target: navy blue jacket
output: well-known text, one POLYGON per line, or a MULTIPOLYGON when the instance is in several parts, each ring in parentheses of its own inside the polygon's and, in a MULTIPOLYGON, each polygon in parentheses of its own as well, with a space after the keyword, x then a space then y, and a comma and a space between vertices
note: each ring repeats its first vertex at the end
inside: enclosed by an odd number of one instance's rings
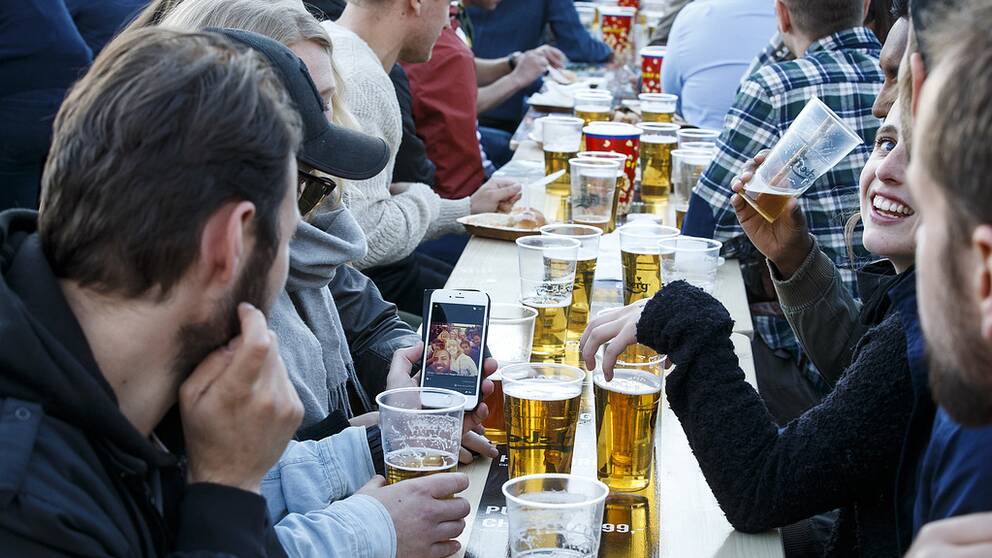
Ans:
POLYGON ((42 170, 50 143, 52 123, 67 89, 79 78, 102 47, 148 0, 6 0, 0 3, 0 130, 0 210, 12 207, 36 208, 42 170))
MULTIPOLYGON (((485 59, 501 58, 514 52, 530 50, 545 43, 545 27, 549 26, 554 37, 554 43, 572 62, 598 63, 607 61, 613 53, 606 44, 592 37, 580 22, 572 0, 503 0, 493 11, 473 7, 467 8, 473 27, 473 51, 477 57, 485 59)), ((510 122, 514 128, 525 112, 524 97, 538 90, 542 84, 539 79, 531 88, 515 95, 502 104, 483 115, 481 120, 510 122)))
POLYGON ((944 518, 978 512, 992 511, 992 431, 992 427, 968 428, 957 423, 941 407, 938 411, 933 425, 931 439, 921 464, 914 517, 914 534, 919 532, 924 524, 944 518))
POLYGON ((257 494, 211 483, 185 484, 181 455, 171 453, 138 432, 119 409, 114 392, 101 374, 79 325, 42 250, 36 230, 36 213, 24 210, 0 212, 0 452, 0 557, 102 556, 129 557, 187 556, 208 557, 251 557, 286 556, 268 523, 265 500, 257 494))

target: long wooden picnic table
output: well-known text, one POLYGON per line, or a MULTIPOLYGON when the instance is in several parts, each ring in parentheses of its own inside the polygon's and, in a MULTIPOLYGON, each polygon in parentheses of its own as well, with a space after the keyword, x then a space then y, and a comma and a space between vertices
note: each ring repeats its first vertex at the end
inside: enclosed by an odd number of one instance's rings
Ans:
MULTIPOLYGON (((738 533, 727 522, 704 478, 679 422, 663 396, 657 432, 653 480, 645 490, 630 494, 611 494, 606 503, 600 556, 619 557, 740 557, 769 558, 783 556, 780 534, 776 531, 754 535, 738 533)), ((461 537, 462 550, 456 556, 481 558, 506 556, 507 532, 504 503, 498 487, 508 478, 504 454, 498 459, 481 458, 459 469, 470 476, 470 487, 463 495, 471 502, 472 509, 461 537)), ((472 237, 446 284, 446 288, 472 288, 488 292, 493 302, 518 302, 520 291, 516 246, 512 242, 472 237)), ((753 333, 739 268, 734 261, 727 261, 720 269, 714 295, 726 305, 737 322, 733 339, 741 367, 752 386, 756 386, 749 337, 753 333)), ((618 282, 619 246, 608 235, 602 243, 593 295, 592 315, 602 309, 622 305, 622 291, 618 282)), ((594 425, 594 404, 591 387, 587 380, 584 393, 572 469, 572 473, 596 477, 596 447, 594 425)))

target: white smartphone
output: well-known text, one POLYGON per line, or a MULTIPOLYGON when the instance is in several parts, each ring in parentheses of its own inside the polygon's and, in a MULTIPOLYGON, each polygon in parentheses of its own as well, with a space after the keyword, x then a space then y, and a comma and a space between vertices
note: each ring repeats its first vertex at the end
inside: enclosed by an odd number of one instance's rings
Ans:
MULTIPOLYGON (((465 395, 467 399, 465 410, 473 410, 478 406, 483 366, 483 353, 486 342, 490 309, 490 300, 488 294, 479 291, 440 289, 432 292, 428 305, 426 320, 423 326, 425 334, 425 347, 422 366, 421 385, 425 387, 433 387, 449 389, 465 395)), ((423 403, 430 405, 426 397, 423 403)))

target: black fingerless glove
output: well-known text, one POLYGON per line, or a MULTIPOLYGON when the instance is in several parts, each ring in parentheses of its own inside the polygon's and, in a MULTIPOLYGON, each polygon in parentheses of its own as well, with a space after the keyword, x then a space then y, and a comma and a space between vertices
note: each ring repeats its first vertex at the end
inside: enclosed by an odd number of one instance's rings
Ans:
POLYGON ((716 344, 726 343, 733 330, 733 321, 725 307, 716 299, 699 288, 682 281, 677 281, 665 286, 646 304, 637 325, 637 338, 639 342, 670 358, 674 364, 681 365, 698 356, 716 344))

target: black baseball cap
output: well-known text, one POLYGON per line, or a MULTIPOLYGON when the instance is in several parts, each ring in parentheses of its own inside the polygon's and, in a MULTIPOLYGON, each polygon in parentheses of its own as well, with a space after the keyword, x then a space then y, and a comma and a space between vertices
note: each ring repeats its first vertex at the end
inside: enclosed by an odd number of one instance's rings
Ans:
POLYGON ((384 169, 388 162, 390 153, 387 145, 383 139, 358 132, 329 123, 324 114, 324 103, 303 62, 289 48, 270 38, 256 33, 235 29, 210 28, 206 31, 217 32, 246 45, 264 56, 275 70, 294 103, 301 117, 303 125, 303 144, 297 156, 298 160, 318 170, 333 176, 351 180, 364 180, 374 177, 384 169))

